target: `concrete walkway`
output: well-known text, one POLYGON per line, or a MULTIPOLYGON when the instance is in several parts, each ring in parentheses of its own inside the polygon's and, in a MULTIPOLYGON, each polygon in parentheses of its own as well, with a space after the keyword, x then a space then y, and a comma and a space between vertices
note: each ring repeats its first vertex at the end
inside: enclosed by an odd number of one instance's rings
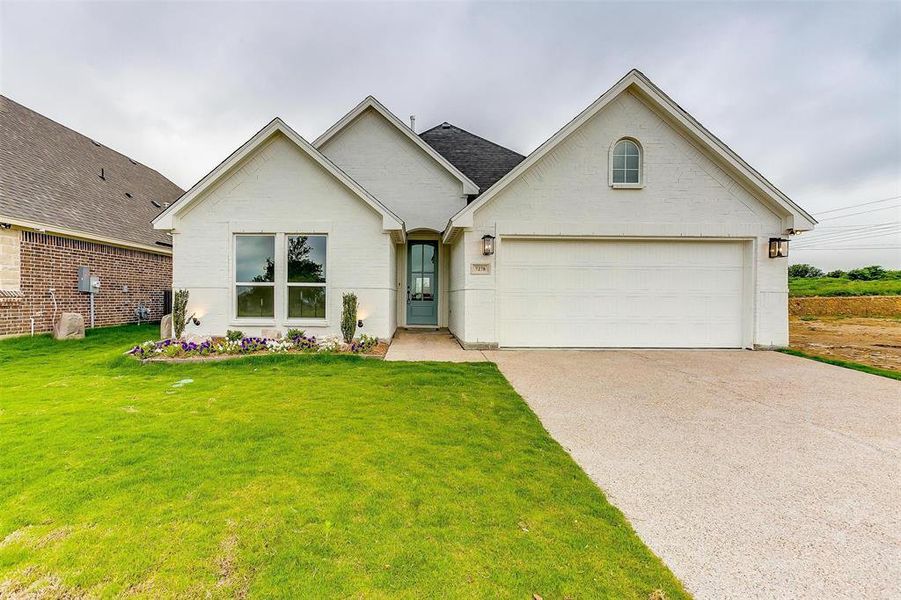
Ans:
POLYGON ((656 552, 698 598, 900 598, 901 588, 901 382, 774 352, 716 351, 617 351, 485 351, 557 439, 632 523, 640 537, 656 552))
POLYGON ((455 362, 485 362, 486 358, 481 351, 464 350, 453 336, 446 330, 418 330, 412 329, 404 330, 398 329, 386 355, 385 360, 390 361, 432 361, 455 362))

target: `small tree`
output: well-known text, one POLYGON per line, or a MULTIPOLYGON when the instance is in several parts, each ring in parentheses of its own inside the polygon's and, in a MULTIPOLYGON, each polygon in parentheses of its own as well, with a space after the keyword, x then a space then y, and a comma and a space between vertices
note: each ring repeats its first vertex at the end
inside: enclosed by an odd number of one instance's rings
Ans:
POLYGON ((844 278, 847 274, 845 271, 841 270, 834 270, 829 272, 824 276, 831 278, 844 278))
POLYGON ((808 264, 795 264, 788 267, 788 278, 815 278, 823 276, 823 270, 808 264))
POLYGON ((357 296, 353 293, 345 293, 343 296, 343 308, 341 324, 341 329, 345 343, 351 343, 354 337, 357 324, 357 296))
POLYGON ((181 289, 174 292, 173 303, 173 312, 172 316, 174 335, 176 339, 180 339, 184 332, 188 319, 186 311, 189 295, 189 291, 185 289, 181 289))

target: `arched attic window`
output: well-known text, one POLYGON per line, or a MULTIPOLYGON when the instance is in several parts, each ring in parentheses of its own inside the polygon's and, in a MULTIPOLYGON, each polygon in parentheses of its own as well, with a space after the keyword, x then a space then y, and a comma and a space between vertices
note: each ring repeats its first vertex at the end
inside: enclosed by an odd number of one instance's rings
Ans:
POLYGON ((610 174, 610 182, 613 187, 638 187, 642 185, 642 151, 637 141, 629 138, 623 138, 616 142, 611 153, 610 174))

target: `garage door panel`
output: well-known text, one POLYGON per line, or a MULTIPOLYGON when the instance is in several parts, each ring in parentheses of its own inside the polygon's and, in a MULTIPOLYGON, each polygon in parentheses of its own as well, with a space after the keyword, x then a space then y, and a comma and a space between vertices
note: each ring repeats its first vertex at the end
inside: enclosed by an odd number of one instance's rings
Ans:
POLYGON ((499 252, 498 295, 499 343, 504 346, 567 347, 740 347, 742 343, 743 296, 745 243, 737 242, 554 240, 520 240, 504 238, 499 252))

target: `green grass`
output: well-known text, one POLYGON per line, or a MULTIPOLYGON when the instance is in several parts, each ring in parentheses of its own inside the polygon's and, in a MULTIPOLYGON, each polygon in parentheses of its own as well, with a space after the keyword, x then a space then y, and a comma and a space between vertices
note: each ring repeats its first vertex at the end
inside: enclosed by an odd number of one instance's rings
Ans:
POLYGON ((0 341, 0 596, 85 594, 93 596, 195 597, 514 598, 645 598, 659 588, 670 598, 687 597, 679 582, 643 544, 620 513, 541 426, 534 415, 492 364, 387 363, 358 357, 266 356, 214 363, 142 365, 120 354, 132 344, 154 336, 154 328, 130 326, 90 332, 84 341, 56 342, 44 336, 0 341))
POLYGON ((901 295, 901 279, 886 279, 870 281, 859 281, 840 278, 822 277, 818 278, 789 278, 789 295, 795 297, 818 296, 860 296, 883 295, 901 295))
POLYGON ((901 380, 901 372, 869 366, 859 363, 829 358, 812 354, 789 348, 778 349, 781 352, 795 356, 806 358, 833 365, 855 370, 892 379, 901 380))

